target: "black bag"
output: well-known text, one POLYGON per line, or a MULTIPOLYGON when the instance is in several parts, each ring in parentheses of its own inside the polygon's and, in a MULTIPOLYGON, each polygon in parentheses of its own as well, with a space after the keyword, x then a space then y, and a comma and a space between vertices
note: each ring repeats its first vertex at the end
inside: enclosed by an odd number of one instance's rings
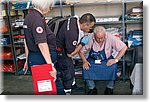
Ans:
POLYGON ((49 28, 50 28, 55 35, 56 37, 57 35, 57 34, 59 31, 61 27, 64 23, 64 22, 70 18, 72 18, 70 16, 66 17, 56 16, 58 17, 55 17, 49 20, 48 23, 49 28))

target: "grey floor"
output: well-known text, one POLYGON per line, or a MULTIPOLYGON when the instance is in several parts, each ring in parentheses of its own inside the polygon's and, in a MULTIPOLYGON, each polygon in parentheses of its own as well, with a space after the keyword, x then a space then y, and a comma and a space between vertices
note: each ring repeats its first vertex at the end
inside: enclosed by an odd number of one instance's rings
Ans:
MULTIPOLYGON (((16 76, 13 74, 5 74, 4 77, 4 91, 1 93, 4 95, 33 95, 34 93, 32 81, 32 77, 29 75, 22 75, 16 76)), ((132 93, 132 91, 130 87, 130 80, 123 81, 120 79, 115 82, 114 95, 131 95, 132 93)), ((77 84, 82 87, 84 88, 84 90, 83 90, 76 92, 77 91, 73 92, 72 91, 72 95, 85 95, 85 87, 84 81, 80 78, 82 77, 77 77, 76 80, 77 84)), ((96 81, 96 85, 98 90, 98 95, 103 95, 104 93, 104 91, 106 83, 105 81, 96 81)), ((87 87, 86 89, 86 93, 88 91, 87 87)))

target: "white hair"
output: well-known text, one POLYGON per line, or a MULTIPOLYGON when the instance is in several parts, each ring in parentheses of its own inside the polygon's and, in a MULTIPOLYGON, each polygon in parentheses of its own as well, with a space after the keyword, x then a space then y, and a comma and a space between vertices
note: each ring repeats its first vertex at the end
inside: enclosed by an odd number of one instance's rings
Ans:
POLYGON ((34 8, 41 10, 45 10, 50 8, 54 6, 54 0, 32 0, 32 4, 34 8))
POLYGON ((96 35, 97 32, 101 32, 105 33, 106 31, 106 29, 102 26, 98 26, 94 28, 94 32, 96 35))

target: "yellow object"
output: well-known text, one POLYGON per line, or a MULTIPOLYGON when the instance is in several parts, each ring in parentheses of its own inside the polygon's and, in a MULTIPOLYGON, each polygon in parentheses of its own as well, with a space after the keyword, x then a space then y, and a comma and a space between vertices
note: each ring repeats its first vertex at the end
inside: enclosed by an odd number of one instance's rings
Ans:
POLYGON ((6 11, 4 10, 2 10, 1 14, 2 16, 6 16, 6 11))

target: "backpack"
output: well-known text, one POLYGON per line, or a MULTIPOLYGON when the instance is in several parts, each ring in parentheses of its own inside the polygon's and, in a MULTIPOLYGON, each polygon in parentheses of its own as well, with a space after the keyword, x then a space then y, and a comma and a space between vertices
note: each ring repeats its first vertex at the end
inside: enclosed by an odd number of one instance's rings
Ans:
POLYGON ((70 16, 64 17, 60 16, 56 16, 58 17, 55 17, 49 20, 47 24, 48 24, 48 26, 54 34, 56 37, 57 35, 57 34, 59 31, 61 27, 64 23, 64 22, 70 18, 74 18, 70 16))

